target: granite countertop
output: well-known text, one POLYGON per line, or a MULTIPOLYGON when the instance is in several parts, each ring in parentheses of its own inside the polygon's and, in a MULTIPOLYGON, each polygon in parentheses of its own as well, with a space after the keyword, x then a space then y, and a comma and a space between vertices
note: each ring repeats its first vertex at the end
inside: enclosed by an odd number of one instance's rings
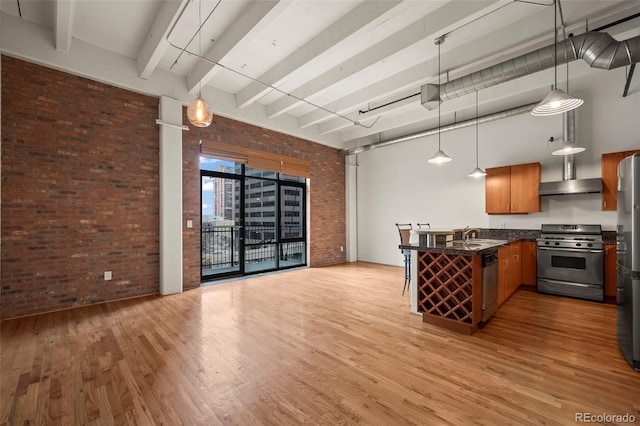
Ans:
POLYGON ((495 250, 500 247, 513 242, 522 241, 534 241, 540 237, 540 230, 508 229, 491 229, 479 228, 478 239, 470 239, 467 244, 462 240, 439 243, 434 246, 422 246, 418 243, 412 243, 398 246, 400 249, 409 250, 440 252, 448 254, 469 255, 481 254, 495 250))
POLYGON ((611 244, 615 245, 616 243, 616 231, 603 231, 602 235, 604 244, 611 244))
POLYGON ((399 248, 405 250, 412 250, 432 252, 438 252, 447 254, 464 255, 471 256, 497 250, 498 247, 505 245, 510 242, 506 240, 488 239, 470 239, 466 241, 462 240, 456 240, 447 242, 439 243, 434 246, 422 246, 417 243, 415 243, 400 245, 399 248))
MULTIPOLYGON (((474 243, 474 239, 468 240, 473 244, 466 244, 461 240, 444 243, 440 243, 433 247, 422 246, 418 243, 412 243, 399 246, 399 249, 437 252, 441 252, 449 254, 470 255, 482 254, 494 250, 503 245, 519 241, 536 241, 540 236, 540 229, 504 229, 480 228, 478 234, 478 238, 474 243)), ((616 244, 616 231, 603 231, 602 235, 604 244, 616 244)))

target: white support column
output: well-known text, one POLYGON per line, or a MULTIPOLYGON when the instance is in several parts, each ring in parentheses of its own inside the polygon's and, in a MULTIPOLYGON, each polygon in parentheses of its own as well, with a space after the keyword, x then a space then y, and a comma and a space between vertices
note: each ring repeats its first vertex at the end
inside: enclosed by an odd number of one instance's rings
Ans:
MULTIPOLYGON (((182 130, 170 126, 160 125, 159 134, 160 177, 160 293, 164 295, 182 292, 183 286, 182 213, 183 209, 182 202, 182 130)), ((162 96, 159 105, 159 117, 162 121, 175 124, 182 124, 182 105, 180 101, 162 96)))
POLYGON ((350 155, 345 158, 346 211, 346 262, 354 262, 358 260, 357 241, 357 155, 350 155))

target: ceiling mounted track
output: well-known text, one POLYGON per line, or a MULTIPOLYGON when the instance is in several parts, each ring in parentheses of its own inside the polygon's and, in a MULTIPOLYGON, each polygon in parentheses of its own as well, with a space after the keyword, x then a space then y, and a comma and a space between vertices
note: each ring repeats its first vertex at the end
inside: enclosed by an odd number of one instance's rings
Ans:
POLYGON ((440 101, 449 100, 547 69, 553 68, 556 62, 559 65, 579 59, 585 60, 591 67, 609 70, 634 64, 640 61, 640 35, 623 41, 617 41, 609 33, 589 31, 561 42, 557 46, 556 60, 554 63, 554 48, 553 44, 467 75, 450 81, 441 85, 433 84, 426 84, 421 87, 422 96, 421 101, 423 106, 430 110, 436 109, 440 101))

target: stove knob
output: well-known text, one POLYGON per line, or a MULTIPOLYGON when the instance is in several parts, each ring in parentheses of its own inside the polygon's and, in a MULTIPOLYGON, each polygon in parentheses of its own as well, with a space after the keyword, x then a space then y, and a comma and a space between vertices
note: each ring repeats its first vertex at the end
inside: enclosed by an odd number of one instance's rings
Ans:
POLYGON ((589 247, 593 247, 593 244, 592 243, 588 243, 587 246, 589 247))
POLYGON ((580 243, 576 243, 576 246, 579 247, 583 244, 580 243))
POLYGON ((551 243, 547 241, 546 240, 545 245, 549 245, 551 243))
POLYGON ((558 246, 561 244, 558 242, 553 243, 557 246, 558 246))

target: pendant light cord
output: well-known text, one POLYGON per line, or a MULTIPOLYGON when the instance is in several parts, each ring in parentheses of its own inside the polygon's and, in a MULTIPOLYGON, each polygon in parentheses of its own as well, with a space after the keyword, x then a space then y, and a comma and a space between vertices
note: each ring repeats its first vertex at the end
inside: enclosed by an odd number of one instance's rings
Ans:
POLYGON ((557 4, 557 0, 554 0, 554 89, 557 89, 557 4))
MULTIPOLYGON (((201 6, 202 0, 199 0, 199 5, 198 16, 199 20, 198 41, 198 47, 199 55, 201 55, 202 54, 201 49, 201 35, 202 31, 201 14, 201 6)), ((199 87, 198 96, 200 99, 201 95, 201 85, 202 81, 201 78, 199 82, 199 87)))
POLYGON ((479 118, 478 111, 478 91, 476 91, 476 168, 478 168, 479 161, 478 156, 479 158, 478 139, 479 141, 478 132, 478 126, 479 128, 478 121, 478 116, 479 118))
MULTIPOLYGON (((438 149, 440 152, 441 148, 441 101, 439 96, 438 98, 438 149)), ((443 41, 439 39, 437 43, 438 47, 438 86, 441 87, 441 78, 440 57, 441 53, 440 52, 440 46, 442 42, 443 41)))

